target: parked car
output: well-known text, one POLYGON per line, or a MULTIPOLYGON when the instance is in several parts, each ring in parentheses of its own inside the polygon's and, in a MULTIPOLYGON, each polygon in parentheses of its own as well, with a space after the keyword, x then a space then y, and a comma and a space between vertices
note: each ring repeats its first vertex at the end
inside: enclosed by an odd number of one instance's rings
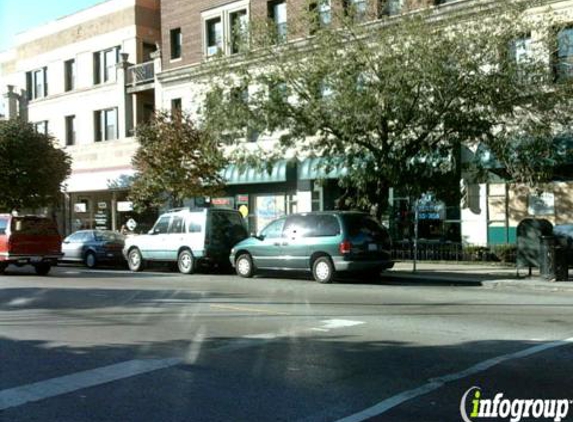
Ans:
POLYGON ((62 240, 57 228, 56 222, 49 218, 38 216, 15 216, 8 214, 0 214, 0 273, 4 271, 8 265, 13 264, 18 266, 31 265, 35 268, 36 274, 45 275, 50 271, 51 267, 57 264, 62 255, 61 248, 62 240))
POLYGON ((63 240, 62 251, 64 254, 62 261, 73 262, 83 262, 87 267, 92 268, 96 267, 99 263, 110 263, 119 264, 125 262, 122 252, 124 245, 125 236, 115 232, 107 230, 81 230, 70 235, 63 240))
POLYGON ((394 265, 391 259, 391 242, 389 232, 367 214, 356 212, 341 212, 334 211, 296 214, 280 218, 270 223, 256 236, 251 237, 234 246, 230 255, 231 264, 235 266, 237 274, 243 277, 251 277, 258 269, 281 270, 300 270, 311 271, 315 280, 321 283, 331 283, 336 272, 348 272, 365 271, 375 274, 394 265))
POLYGON ((126 239, 123 251, 131 271, 141 271, 148 261, 159 261, 176 263, 180 273, 190 274, 194 272, 199 265, 222 266, 228 266, 228 257, 232 246, 249 236, 242 215, 236 210, 226 209, 209 208, 198 210, 183 209, 171 211, 160 216, 148 234, 131 237, 126 239))

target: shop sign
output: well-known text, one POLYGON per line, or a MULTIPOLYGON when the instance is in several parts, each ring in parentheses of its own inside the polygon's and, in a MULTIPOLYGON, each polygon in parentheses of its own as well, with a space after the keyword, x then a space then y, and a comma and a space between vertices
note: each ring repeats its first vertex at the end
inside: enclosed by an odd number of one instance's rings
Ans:
POLYGON ((118 201, 117 204, 117 211, 120 212, 128 212, 133 211, 133 205, 132 201, 118 201))
POLYGON ((97 211, 94 216, 95 224, 95 228, 99 230, 104 230, 108 229, 108 216, 107 212, 103 211, 97 211))
POLYGON ((222 198, 212 198, 211 201, 212 205, 216 207, 223 207, 234 208, 234 198, 228 197, 224 197, 222 198))
POLYGON ((102 209, 103 210, 107 209, 107 202, 98 202, 98 209, 102 209))
POLYGON ((540 215, 553 215, 555 212, 555 202, 554 193, 550 192, 544 192, 538 195, 534 194, 530 194, 529 197, 528 211, 529 215, 537 216, 540 215))
POLYGON ((248 194, 241 194, 237 195, 237 204, 248 204, 249 198, 248 194))
POLYGON ((83 213, 87 212, 87 204, 85 203, 78 203, 74 204, 74 212, 77 213, 83 213))

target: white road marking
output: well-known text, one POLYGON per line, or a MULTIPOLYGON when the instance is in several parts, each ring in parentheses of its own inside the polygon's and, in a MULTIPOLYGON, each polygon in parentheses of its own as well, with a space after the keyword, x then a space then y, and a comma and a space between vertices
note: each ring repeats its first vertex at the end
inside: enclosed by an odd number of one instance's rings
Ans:
POLYGON ((0 410, 6 409, 72 392, 81 389, 96 386, 118 380, 174 366, 182 363, 182 359, 178 358, 163 359, 131 360, 117 364, 85 371, 17 387, 0 391, 0 410))
POLYGON ((8 306, 24 306, 29 304, 35 301, 35 299, 31 298, 16 298, 7 303, 8 306))
POLYGON ((286 337, 300 333, 311 331, 328 332, 332 329, 345 328, 365 324, 365 321, 358 321, 337 319, 321 320, 322 327, 316 327, 308 328, 302 327, 278 333, 265 333, 245 335, 241 337, 248 339, 256 339, 271 340, 286 337))
POLYGON ((487 370, 492 367, 508 361, 522 358, 554 348, 559 347, 573 343, 573 337, 565 339, 543 344, 531 347, 517 352, 499 356, 486 360, 461 371, 436 378, 430 379, 428 383, 414 389, 408 390, 393 396, 371 407, 354 414, 338 420, 335 422, 360 422, 380 415, 416 397, 427 394, 444 386, 445 384, 465 378, 487 370))
POLYGON ((350 327, 363 324, 366 322, 362 321, 358 321, 338 319, 329 319, 331 320, 326 320, 322 321, 322 328, 325 329, 334 329, 341 328, 350 327))

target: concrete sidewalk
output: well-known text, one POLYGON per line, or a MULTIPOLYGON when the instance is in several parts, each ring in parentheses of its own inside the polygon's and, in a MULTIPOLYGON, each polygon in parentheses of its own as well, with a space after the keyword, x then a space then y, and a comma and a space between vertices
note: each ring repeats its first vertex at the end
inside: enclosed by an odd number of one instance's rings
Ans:
POLYGON ((417 261, 417 271, 413 273, 413 261, 398 261, 393 268, 383 274, 383 279, 391 283, 434 283, 450 285, 461 285, 480 286, 488 288, 512 288, 551 291, 573 291, 573 271, 569 270, 569 281, 565 282, 550 281, 540 277, 539 270, 534 267, 531 278, 528 274, 528 269, 520 269, 518 278, 516 267, 500 265, 496 263, 437 262, 417 261))

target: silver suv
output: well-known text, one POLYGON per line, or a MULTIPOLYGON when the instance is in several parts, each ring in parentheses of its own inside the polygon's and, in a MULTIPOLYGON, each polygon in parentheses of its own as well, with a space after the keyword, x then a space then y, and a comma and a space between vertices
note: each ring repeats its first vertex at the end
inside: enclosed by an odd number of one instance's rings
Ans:
POLYGON ((141 271, 149 261, 176 262, 180 272, 186 274, 192 274, 201 263, 213 266, 228 266, 228 257, 231 249, 234 245, 248 236, 247 230, 242 216, 238 211, 227 209, 208 208, 199 210, 179 209, 168 212, 160 216, 151 230, 147 234, 126 238, 123 253, 132 271, 141 271))

